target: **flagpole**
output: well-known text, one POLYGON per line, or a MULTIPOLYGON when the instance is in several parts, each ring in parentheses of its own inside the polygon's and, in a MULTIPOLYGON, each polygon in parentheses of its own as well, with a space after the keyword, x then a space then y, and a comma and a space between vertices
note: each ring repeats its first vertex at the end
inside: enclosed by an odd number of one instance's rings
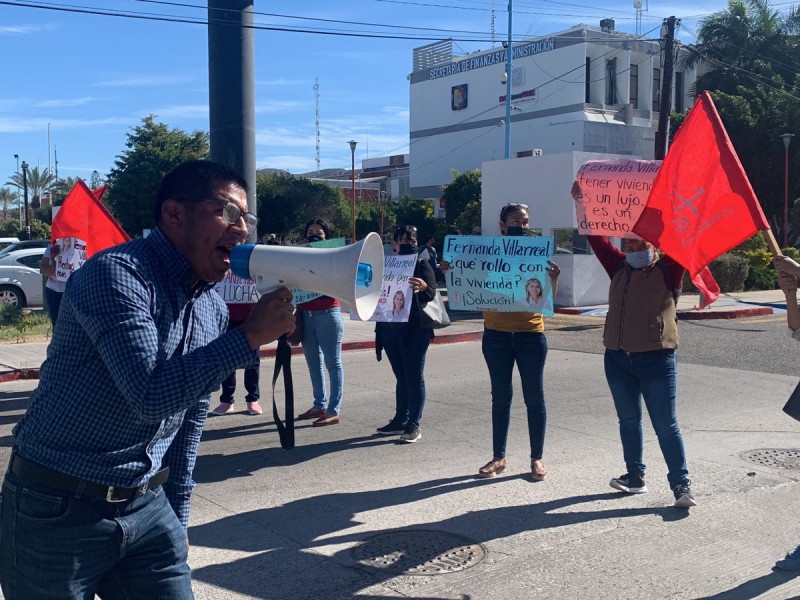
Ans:
POLYGON ((770 252, 775 256, 782 256, 782 253, 777 241, 771 229, 765 229, 764 233, 770 252))

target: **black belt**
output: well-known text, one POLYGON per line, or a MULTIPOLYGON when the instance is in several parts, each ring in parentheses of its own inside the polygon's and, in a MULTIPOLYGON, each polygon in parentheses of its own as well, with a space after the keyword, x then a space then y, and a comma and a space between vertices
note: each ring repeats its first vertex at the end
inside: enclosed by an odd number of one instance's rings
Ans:
POLYGON ((129 501, 140 497, 147 491, 161 485, 167 481, 169 474, 169 468, 164 468, 159 471, 145 483, 138 487, 128 488, 103 485, 59 472, 42 466, 27 460, 12 452, 8 470, 26 481, 44 486, 79 497, 102 499, 112 503, 129 501))

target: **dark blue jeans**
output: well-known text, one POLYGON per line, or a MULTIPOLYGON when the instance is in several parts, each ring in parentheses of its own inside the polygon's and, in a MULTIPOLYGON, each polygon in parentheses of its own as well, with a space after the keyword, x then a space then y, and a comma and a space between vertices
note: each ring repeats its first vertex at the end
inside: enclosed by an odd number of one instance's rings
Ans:
POLYGON ((668 468, 668 480, 671 488, 687 480, 688 474, 684 446, 676 414, 676 355, 673 349, 629 353, 619 350, 606 350, 604 361, 606 378, 613 398, 618 418, 624 459, 628 473, 644 476, 646 467, 643 461, 643 440, 641 398, 643 398, 668 468))
POLYGON ((396 412, 393 420, 399 423, 404 423, 409 427, 419 427, 424 408, 426 393, 424 377, 424 369, 427 350, 433 335, 432 330, 409 326, 408 323, 380 323, 383 346, 396 378, 396 412))
POLYGON ((544 398, 543 373, 548 349, 546 337, 543 333, 524 332, 512 333, 485 329, 483 334, 482 349, 489 372, 491 384, 492 405, 493 452, 495 458, 504 458, 510 422, 510 412, 513 394, 512 377, 515 361, 520 376, 524 401, 526 406, 528 427, 532 459, 542 459, 547 416, 544 398))
POLYGON ((63 293, 55 291, 49 288, 45 287, 45 296, 47 305, 47 309, 52 325, 54 326, 57 318, 63 293))
MULTIPOLYGON (((254 364, 244 368, 244 383, 247 394, 246 397, 246 402, 257 402, 260 397, 259 379, 260 373, 260 358, 254 364)), ((221 384, 222 392, 219 402, 233 404, 234 402, 234 395, 236 388, 236 371, 232 371, 221 384)), ((228 330, 238 327, 243 321, 231 321, 228 326, 228 330)))
POLYGON ((104 500, 75 498, 44 486, 25 482, 8 472, 2 487, 2 510, 0 514, 0 572, 3 594, 7 600, 55 600, 92 599, 96 593, 106 600, 128 599, 132 597, 165 600, 184 600, 193 598, 190 571, 187 562, 186 534, 160 486, 129 502, 109 503, 104 500))

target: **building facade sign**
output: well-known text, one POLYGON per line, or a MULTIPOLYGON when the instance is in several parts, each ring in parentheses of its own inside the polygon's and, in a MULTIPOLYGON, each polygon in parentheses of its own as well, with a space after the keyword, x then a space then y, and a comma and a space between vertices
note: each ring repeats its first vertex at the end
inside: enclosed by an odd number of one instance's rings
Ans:
MULTIPOLYGON (((443 66, 429 69, 429 79, 436 79, 507 62, 507 49, 503 49, 468 58, 443 66)), ((555 39, 550 37, 545 39, 518 45, 513 47, 512 61, 544 52, 555 50, 555 39)))

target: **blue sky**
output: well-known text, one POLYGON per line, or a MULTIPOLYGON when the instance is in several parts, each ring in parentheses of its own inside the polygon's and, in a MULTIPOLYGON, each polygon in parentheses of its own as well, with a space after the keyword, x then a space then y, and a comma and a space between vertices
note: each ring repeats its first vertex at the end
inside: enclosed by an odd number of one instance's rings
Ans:
MULTIPOLYGON (((207 26, 58 11, 52 7, 69 7, 205 21, 208 15, 204 0, 147 1, 135 0, 19 0, 48 9, 25 7, 12 0, 0 4, 0 51, 4 84, 0 93, 0 176, 6 178, 18 168, 14 153, 33 166, 54 168, 57 151, 58 175, 88 178, 94 169, 105 176, 124 147, 127 133, 150 113, 160 121, 183 130, 208 130, 207 26)), ((351 155, 347 140, 357 139, 356 161, 408 151, 408 81, 414 47, 453 36, 456 48, 467 52, 491 47, 492 6, 495 11, 496 44, 507 36, 508 0, 294 0, 256 0, 254 6, 256 13, 255 24, 290 29, 426 38, 422 39, 387 39, 258 29, 255 34, 257 165, 301 173, 316 169, 315 78, 320 82, 320 168, 349 168, 351 155)), ((580 23, 598 25, 601 18, 614 18, 617 30, 636 32, 634 0, 604 2, 604 9, 591 5, 591 1, 513 0, 513 32, 516 39, 553 33, 580 23)), ((642 31, 655 38, 663 18, 674 15, 682 19, 681 40, 693 42, 698 18, 727 7, 726 0, 682 0, 659 2, 643 0, 642 31)), ((777 2, 775 8, 788 8, 789 4, 777 2)))

